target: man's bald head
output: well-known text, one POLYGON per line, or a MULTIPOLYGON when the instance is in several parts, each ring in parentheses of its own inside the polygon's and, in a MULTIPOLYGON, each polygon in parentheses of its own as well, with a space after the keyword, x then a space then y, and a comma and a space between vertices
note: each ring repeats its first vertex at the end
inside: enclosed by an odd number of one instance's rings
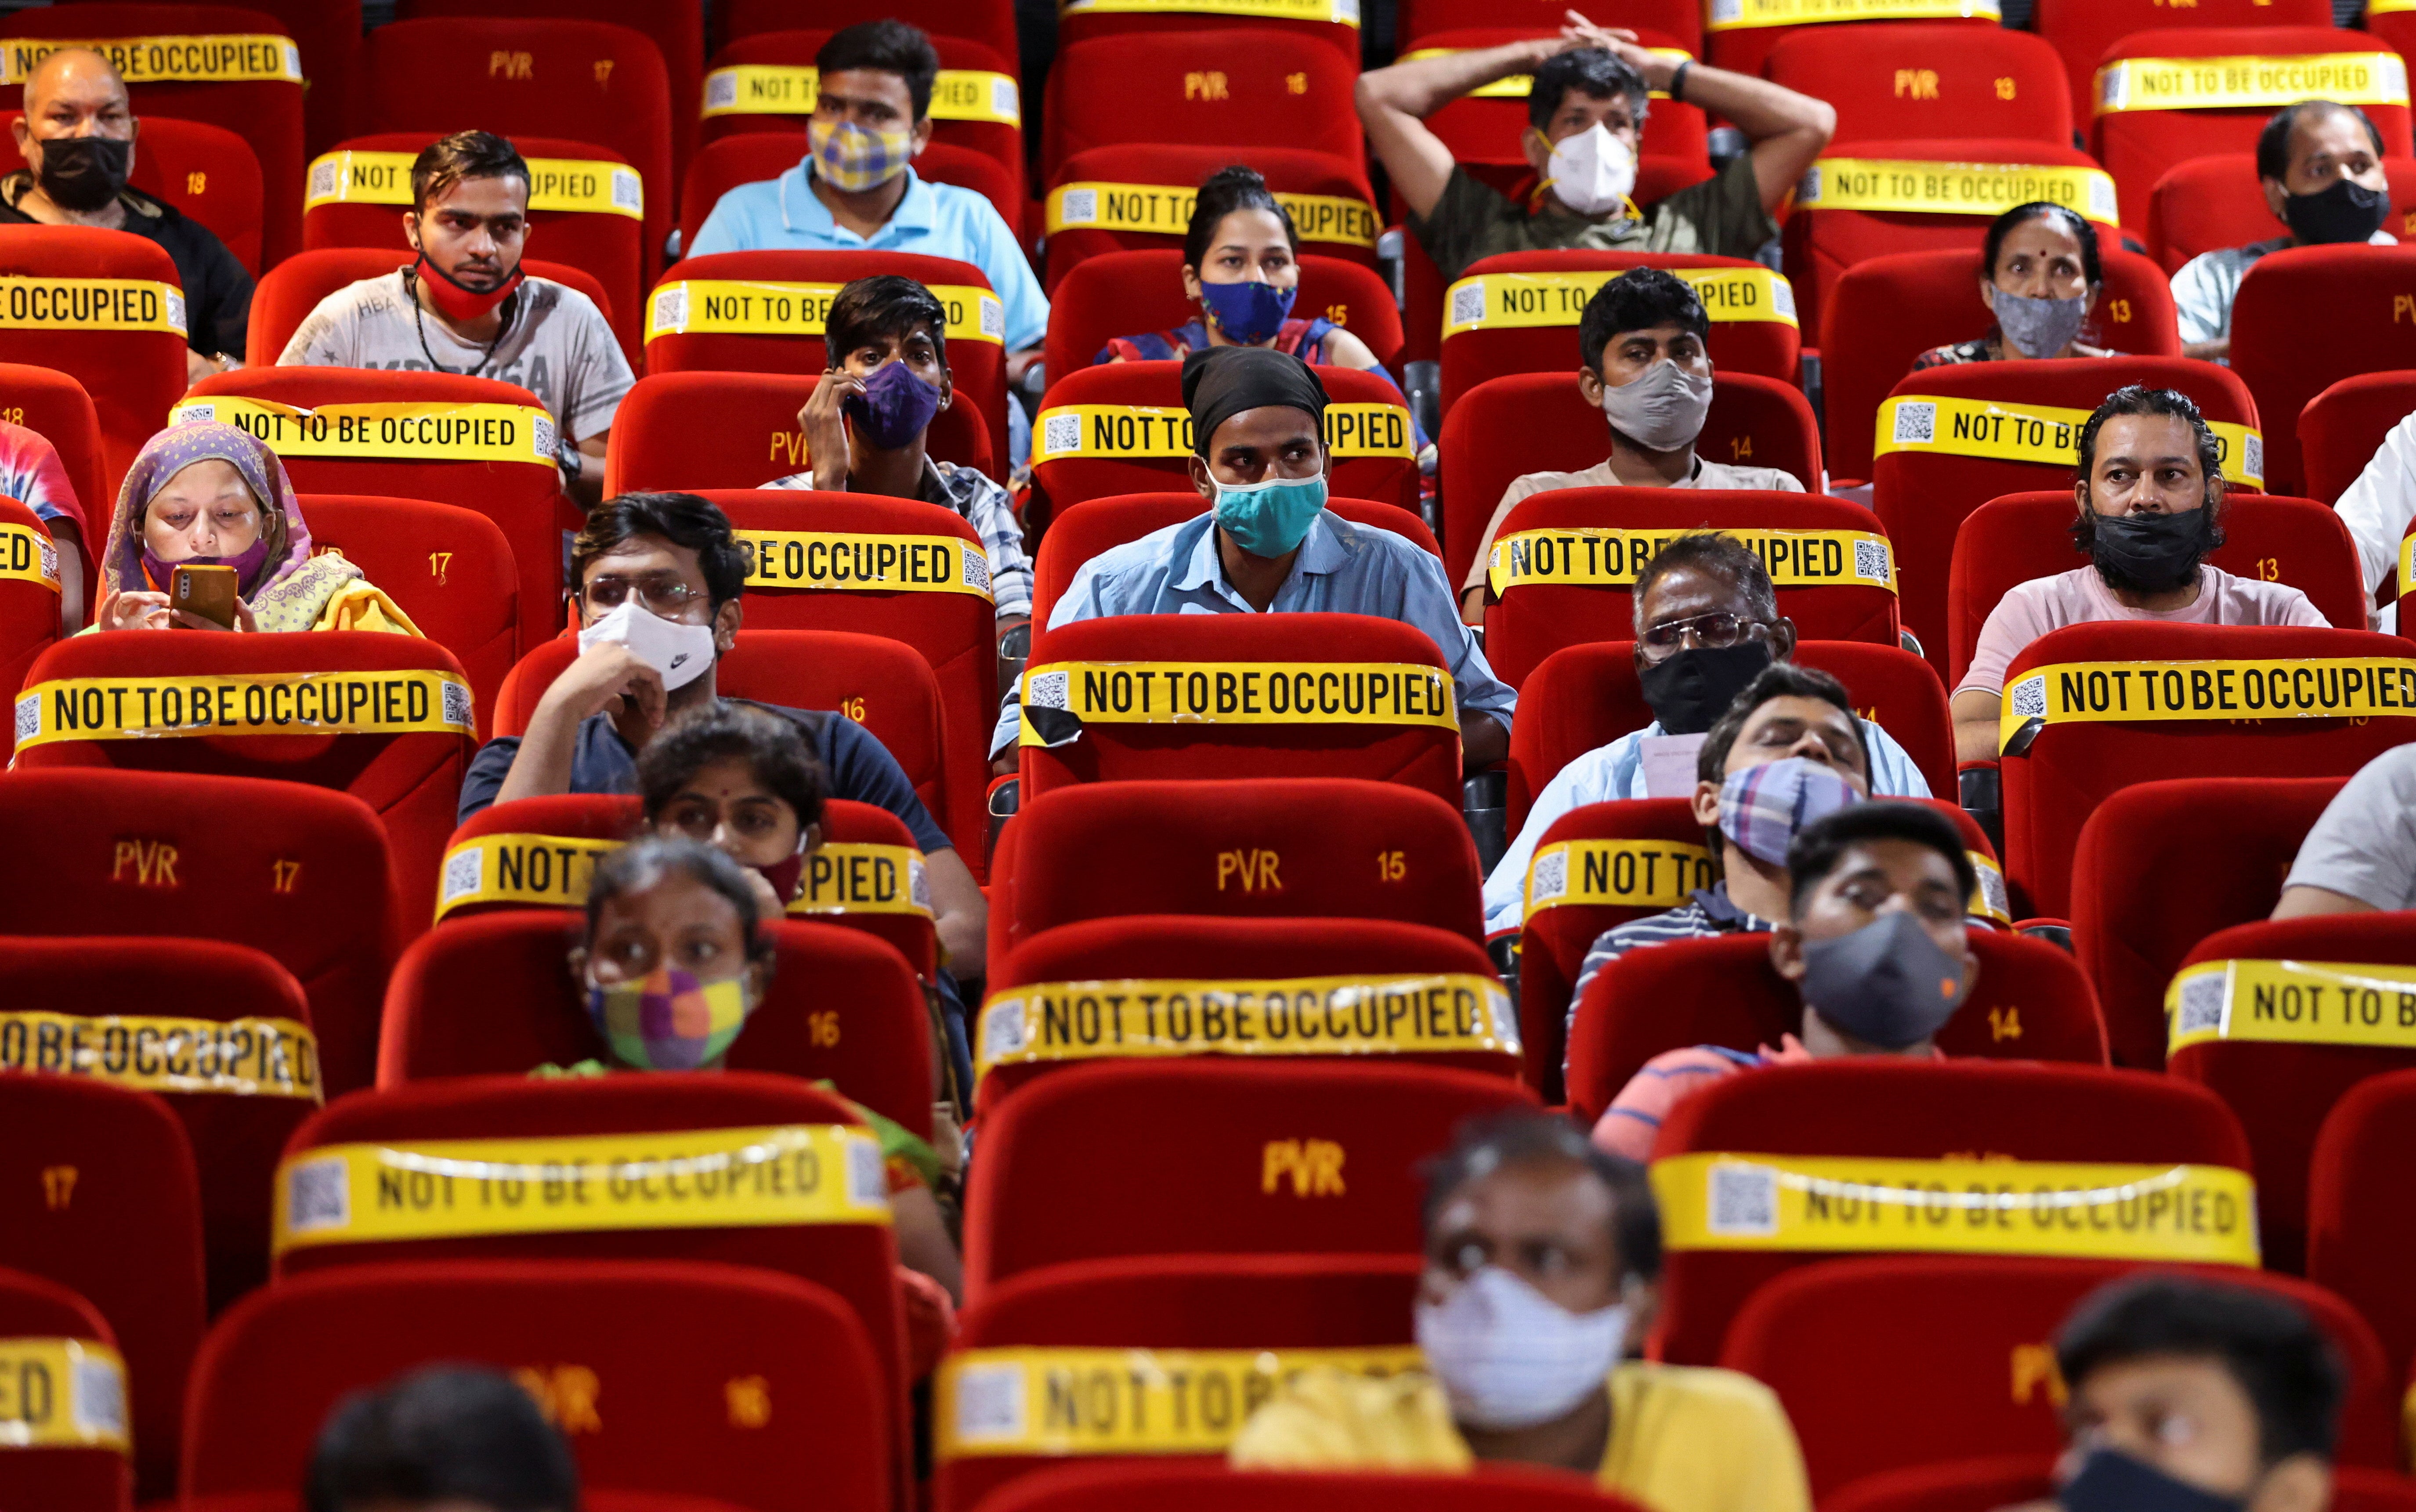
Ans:
POLYGON ((63 48, 45 56, 26 81, 23 91, 23 111, 28 118, 38 117, 55 96, 77 99, 113 100, 120 113, 131 120, 130 99, 122 76, 104 55, 86 48, 63 48))
POLYGON ((45 55, 25 82, 23 114, 12 125, 12 133, 23 160, 49 203, 87 215, 106 210, 132 167, 134 140, 139 129, 123 78, 106 57, 89 49, 71 46, 45 55), (45 174, 45 144, 60 144, 49 151, 55 160, 45 174))

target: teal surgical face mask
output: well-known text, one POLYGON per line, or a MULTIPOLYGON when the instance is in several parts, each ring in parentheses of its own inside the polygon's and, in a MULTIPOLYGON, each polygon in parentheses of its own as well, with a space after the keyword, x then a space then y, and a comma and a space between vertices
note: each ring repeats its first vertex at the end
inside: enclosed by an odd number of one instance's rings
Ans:
POLYGON ((1215 507, 1217 523, 1246 553, 1266 558, 1278 558, 1297 549, 1327 502, 1328 486, 1322 475, 1306 479, 1271 478, 1255 485, 1238 486, 1219 484, 1215 507))

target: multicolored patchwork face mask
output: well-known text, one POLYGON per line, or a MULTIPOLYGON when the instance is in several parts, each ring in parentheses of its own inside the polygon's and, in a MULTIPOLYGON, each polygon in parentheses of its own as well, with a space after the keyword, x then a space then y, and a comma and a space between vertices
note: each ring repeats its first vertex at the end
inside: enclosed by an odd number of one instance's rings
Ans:
POLYGON ((689 1070, 704 1066, 724 1053, 758 1004, 744 977, 701 982, 687 971, 660 966, 642 978, 610 984, 589 983, 588 1009, 592 1020, 616 1057, 631 1066, 653 1070, 689 1070))
POLYGON ((818 118, 808 122, 808 145, 816 174, 839 191, 861 193, 886 182, 907 169, 913 154, 911 128, 880 132, 849 121, 827 122, 818 118))

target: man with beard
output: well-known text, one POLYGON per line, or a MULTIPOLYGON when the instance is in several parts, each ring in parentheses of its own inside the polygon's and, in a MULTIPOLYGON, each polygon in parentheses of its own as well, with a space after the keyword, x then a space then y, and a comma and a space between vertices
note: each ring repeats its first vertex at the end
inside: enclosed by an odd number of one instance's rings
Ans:
POLYGON ((2237 577, 2203 562, 2222 543, 2220 444, 2191 400, 2174 390, 2128 386, 2106 397, 2079 436, 2073 539, 2093 565, 2017 585, 1990 612, 1952 703, 1959 761, 1990 761, 1998 757, 2003 679, 2008 667, 2029 643, 2051 630, 2076 624, 2119 620, 2198 624, 2324 627, 2328 623, 2301 591, 2288 585, 2237 577))

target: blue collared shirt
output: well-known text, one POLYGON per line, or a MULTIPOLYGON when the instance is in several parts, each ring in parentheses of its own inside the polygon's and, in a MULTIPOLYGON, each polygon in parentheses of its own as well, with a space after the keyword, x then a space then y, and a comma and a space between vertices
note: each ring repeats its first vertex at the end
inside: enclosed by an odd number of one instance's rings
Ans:
POLYGON ((686 255, 760 249, 843 250, 887 249, 959 260, 978 266, 1004 305, 1006 350, 1011 353, 1041 344, 1049 312, 1047 299, 1015 235, 988 199, 974 190, 922 179, 909 167, 907 190, 888 220, 868 239, 839 225, 808 183, 808 159, 774 179, 742 185, 726 191, 712 210, 686 255))
MULTIPOLYGON (((1407 623, 1425 632, 1439 648, 1454 679, 1456 701, 1463 727, 1472 714, 1487 714, 1508 730, 1517 695, 1492 673, 1457 608, 1441 567, 1422 547, 1395 533, 1351 522, 1327 511, 1312 522, 1291 571, 1271 602, 1269 612, 1328 612, 1364 614, 1407 623)), ((1098 554, 1081 567, 1049 615, 1049 628, 1089 619, 1139 614, 1253 612, 1250 604, 1224 580, 1212 511, 1098 554)), ((1011 747, 1019 730, 1020 706, 1010 697, 1002 711, 989 749, 994 757, 1011 747)))

